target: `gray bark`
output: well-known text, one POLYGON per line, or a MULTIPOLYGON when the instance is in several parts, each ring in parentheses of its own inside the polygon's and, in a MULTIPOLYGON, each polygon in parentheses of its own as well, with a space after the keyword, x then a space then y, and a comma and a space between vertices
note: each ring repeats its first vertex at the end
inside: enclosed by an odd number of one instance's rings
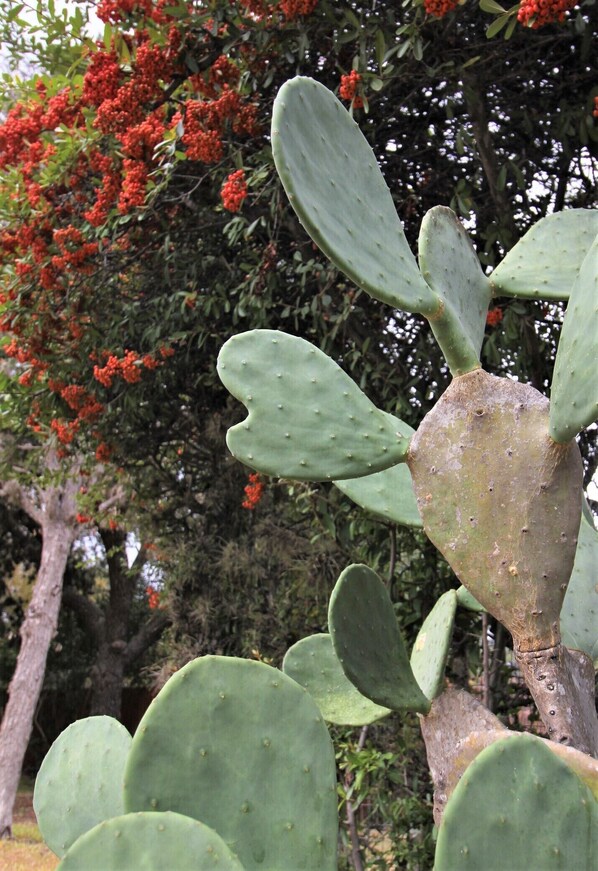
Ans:
POLYGON ((30 495, 24 493, 21 499, 13 483, 10 490, 10 497, 20 503, 41 526, 43 539, 41 560, 32 597, 20 630, 21 644, 14 673, 8 689, 8 699, 0 728, 0 838, 10 837, 12 832, 12 814, 23 762, 32 729, 34 716, 43 683, 48 651, 57 627, 65 568, 72 544, 77 534, 76 513, 76 496, 79 482, 74 475, 61 486, 52 487, 38 493, 36 502, 30 501, 30 495))

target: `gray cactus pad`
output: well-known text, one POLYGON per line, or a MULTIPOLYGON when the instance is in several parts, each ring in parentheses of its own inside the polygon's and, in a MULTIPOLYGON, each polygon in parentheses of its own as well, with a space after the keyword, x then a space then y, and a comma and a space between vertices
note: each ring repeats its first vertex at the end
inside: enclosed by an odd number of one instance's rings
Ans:
POLYGON ((307 637, 294 644, 286 653, 283 664, 283 671, 308 691, 320 709, 325 720, 336 725, 360 726, 376 722, 391 713, 389 709, 377 705, 361 694, 345 675, 334 651, 330 635, 323 633, 307 637))
POLYGON ((337 828, 336 775, 333 745, 319 710, 307 692, 285 674, 260 662, 207 655, 188 664, 171 678, 149 708, 136 732, 125 772, 125 810, 130 811, 170 810, 202 821, 219 833, 248 871, 275 869, 282 871, 336 871, 337 828))
POLYGON ((79 837, 102 821, 123 814, 122 786, 125 764, 131 744, 131 736, 119 722, 108 716, 96 716, 77 721, 64 730, 53 744, 43 761, 36 779, 33 803, 40 830, 47 845, 57 856, 62 856, 79 837))

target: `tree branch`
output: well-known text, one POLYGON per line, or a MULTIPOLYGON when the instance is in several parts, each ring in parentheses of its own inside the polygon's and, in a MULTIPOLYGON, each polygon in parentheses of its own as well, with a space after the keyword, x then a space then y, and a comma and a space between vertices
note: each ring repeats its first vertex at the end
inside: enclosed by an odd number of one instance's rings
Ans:
POLYGON ((165 612, 160 611, 151 617, 128 643, 124 652, 124 661, 127 668, 131 666, 147 649, 159 639, 171 620, 165 612))

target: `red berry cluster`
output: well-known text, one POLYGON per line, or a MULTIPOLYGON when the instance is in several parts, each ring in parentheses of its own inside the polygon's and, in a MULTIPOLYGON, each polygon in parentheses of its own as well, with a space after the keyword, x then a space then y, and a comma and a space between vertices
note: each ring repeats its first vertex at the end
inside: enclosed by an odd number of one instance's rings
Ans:
POLYGON ((356 70, 352 70, 349 74, 345 74, 341 76, 339 92, 341 98, 352 102, 355 109, 363 107, 363 99, 358 93, 358 88, 361 82, 362 78, 360 74, 356 70))
POLYGON ((493 327, 497 325, 502 321, 503 317, 503 310, 497 307, 495 307, 490 309, 487 313, 486 318, 486 325, 493 327))
POLYGON ((254 510, 261 499, 263 494, 263 485, 259 473, 251 473, 249 476, 249 483, 245 486, 244 490, 246 497, 242 504, 242 507, 249 510, 254 510))
POLYGON ((533 29, 552 23, 561 23, 565 20, 566 13, 576 6, 578 0, 522 0, 517 17, 520 23, 533 29))
POLYGON ((149 585, 146 589, 146 594, 148 598, 148 607, 153 610, 160 608, 160 598, 161 600, 160 592, 154 588, 149 585))
POLYGON ((244 170, 241 169, 229 174, 221 190, 221 197, 224 208, 231 212, 235 213, 239 211, 248 193, 244 170))
POLYGON ((427 14, 431 15, 436 18, 441 19, 454 10, 459 4, 459 0, 424 0, 424 8, 427 14))

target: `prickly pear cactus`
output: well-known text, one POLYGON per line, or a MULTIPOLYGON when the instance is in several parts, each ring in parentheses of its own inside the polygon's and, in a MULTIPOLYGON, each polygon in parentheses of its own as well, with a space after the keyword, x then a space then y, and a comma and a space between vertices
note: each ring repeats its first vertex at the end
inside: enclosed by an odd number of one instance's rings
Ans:
POLYGON ((336 774, 333 746, 319 709, 304 689, 280 671, 262 663, 229 657, 207 656, 189 663, 171 678, 145 714, 134 737, 125 772, 125 809, 130 813, 141 811, 172 811, 202 821, 215 830, 236 854, 246 871, 260 871, 265 868, 313 871, 336 871, 337 829, 336 774))
POLYGON ((570 657, 561 644, 560 615, 576 553, 580 516, 582 463, 574 435, 598 416, 598 368, 592 363, 598 352, 598 311, 595 307, 598 212, 575 209, 538 221, 489 278, 483 273, 463 228, 449 209, 435 208, 424 218, 419 239, 419 269, 410 251, 390 195, 368 145, 351 117, 329 91, 313 80, 299 77, 282 86, 273 111, 272 138, 276 167, 291 202, 308 233, 334 263, 374 298, 425 316, 444 353, 455 380, 413 435, 398 421, 388 429, 374 411, 346 385, 335 401, 332 377, 322 386, 318 373, 326 370, 319 357, 308 391, 299 383, 301 411, 286 409, 274 380, 298 364, 292 343, 277 333, 276 373, 264 345, 275 338, 254 333, 234 337, 222 348, 220 372, 224 382, 249 410, 249 417, 230 432, 229 447, 236 456, 257 470, 307 480, 336 480, 352 499, 382 516, 402 522, 409 512, 390 510, 382 498, 376 509, 376 488, 381 495, 401 462, 408 465, 423 527, 475 600, 510 630, 517 658, 552 738, 598 754, 598 721, 578 730, 573 711, 590 711, 585 665, 570 657), (529 385, 484 373, 479 358, 487 308, 493 293, 570 300, 557 357, 551 403, 529 385), (337 434, 333 421, 320 416, 327 405, 346 428, 337 434), (299 418, 305 426, 300 442, 292 437, 299 418), (343 447, 332 459, 331 443, 343 447), (379 422, 375 438, 368 420, 379 422), (555 706, 555 696, 569 701, 555 706))
POLYGON ((523 734, 498 741, 482 751, 466 770, 448 802, 438 836, 434 871, 504 871, 505 867, 533 871, 594 871, 598 854, 598 806, 590 790, 565 763, 533 736, 523 734))
POLYGON ((243 866, 218 834, 199 821, 172 812, 154 813, 147 812, 120 816, 104 821, 80 837, 69 850, 58 867, 58 871, 133 871, 164 871, 169 868, 178 871, 244 871, 243 866))
POLYGON ((477 370, 455 380, 421 424, 411 442, 408 461, 425 530, 461 580, 479 602, 509 629, 519 650, 528 651, 552 648, 560 642, 559 616, 574 561, 581 514, 582 461, 576 442, 559 445, 548 436, 548 401, 532 387, 477 370))
POLYGON ((124 813, 122 790, 124 770, 132 739, 129 733, 118 721, 106 716, 97 716, 78 721, 70 725, 57 739, 44 759, 36 779, 33 804, 41 833, 48 847, 58 856, 64 856, 68 849, 82 834, 103 821, 124 813))

